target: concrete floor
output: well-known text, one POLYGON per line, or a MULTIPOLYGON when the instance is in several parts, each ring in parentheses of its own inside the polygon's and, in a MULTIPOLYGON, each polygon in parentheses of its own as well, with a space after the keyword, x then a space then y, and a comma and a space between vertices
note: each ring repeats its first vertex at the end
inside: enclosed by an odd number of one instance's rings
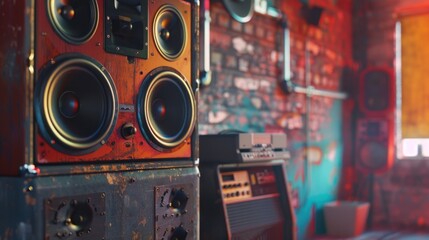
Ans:
POLYGON ((411 233, 405 232, 383 231, 374 231, 372 232, 368 232, 356 237, 349 238, 321 237, 317 237, 311 240, 429 240, 429 233, 411 233))

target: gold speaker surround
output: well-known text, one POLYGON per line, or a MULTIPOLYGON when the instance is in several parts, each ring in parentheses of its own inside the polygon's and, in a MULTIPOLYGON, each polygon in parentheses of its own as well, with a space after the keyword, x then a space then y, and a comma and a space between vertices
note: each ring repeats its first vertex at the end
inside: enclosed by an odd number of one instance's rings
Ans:
POLYGON ((104 143, 110 135, 115 125, 118 113, 118 103, 116 89, 112 79, 109 74, 103 66, 95 60, 80 54, 65 54, 48 63, 40 74, 40 80, 36 86, 35 105, 36 117, 38 121, 41 133, 46 139, 50 140, 51 145, 61 151, 78 155, 94 151, 104 143))
POLYGON ((172 68, 162 67, 151 72, 143 82, 138 95, 137 112, 140 128, 143 134, 149 139, 152 146, 160 151, 169 151, 183 144, 187 138, 191 135, 194 129, 196 121, 196 101, 194 97, 192 89, 189 85, 188 81, 179 73, 172 68))

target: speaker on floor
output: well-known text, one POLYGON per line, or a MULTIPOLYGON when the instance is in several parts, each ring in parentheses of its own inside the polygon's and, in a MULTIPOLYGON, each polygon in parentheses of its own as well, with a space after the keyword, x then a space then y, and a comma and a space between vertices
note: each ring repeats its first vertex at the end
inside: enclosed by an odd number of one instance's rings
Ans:
MULTIPOLYGON (((195 95, 197 74, 196 61, 198 3, 191 1, 103 0, 73 1, 48 0, 22 3, 9 2, 2 7, 0 28, 3 40, 0 44, 0 64, 5 73, 0 75, 1 114, 9 117, 1 122, 0 131, 2 139, 9 139, 0 143, 0 175, 19 175, 21 171, 28 172, 27 165, 36 166, 42 173, 49 174, 52 164, 70 166, 68 172, 97 171, 95 164, 128 163, 148 164, 153 168, 167 166, 180 167, 194 165, 197 108, 195 95), (12 18, 15 27, 11 29, 8 25, 12 18), (81 164, 91 164, 83 168, 77 169, 81 164)), ((68 167, 61 167, 62 171, 68 167)))
POLYGON ((389 169, 393 165, 394 159, 394 134, 395 130, 394 123, 395 99, 395 81, 392 68, 387 67, 368 67, 361 72, 359 76, 358 87, 358 104, 360 115, 357 121, 356 128, 356 160, 357 168, 363 172, 374 173, 379 173, 389 169))

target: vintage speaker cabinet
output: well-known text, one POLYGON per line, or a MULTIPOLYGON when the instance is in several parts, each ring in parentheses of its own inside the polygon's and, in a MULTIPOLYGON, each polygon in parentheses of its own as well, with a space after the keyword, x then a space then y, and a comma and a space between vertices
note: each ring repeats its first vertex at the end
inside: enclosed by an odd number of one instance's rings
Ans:
POLYGON ((279 239, 291 240, 296 239, 295 219, 292 207, 285 175, 285 164, 283 160, 271 160, 273 161, 235 164, 200 164, 201 176, 201 209, 200 213, 201 221, 200 227, 201 239, 232 239, 236 240, 279 239))
POLYGON ((0 9, 0 64, 2 71, 0 77, 0 113, 2 117, 0 127, 0 176, 19 176, 25 165, 35 165, 43 175, 68 172, 96 172, 102 168, 112 170, 193 166, 195 157, 197 108, 196 99, 198 68, 198 32, 197 21, 199 13, 198 1, 168 0, 111 0, 65 1, 55 0, 29 1, 6 1, 0 9))

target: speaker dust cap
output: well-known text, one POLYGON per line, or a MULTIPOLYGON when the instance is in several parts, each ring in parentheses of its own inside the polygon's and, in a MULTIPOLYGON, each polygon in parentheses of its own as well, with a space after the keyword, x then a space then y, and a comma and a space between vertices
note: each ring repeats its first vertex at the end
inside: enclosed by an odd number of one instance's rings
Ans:
POLYGON ((149 74, 143 82, 139 91, 137 104, 139 125, 142 132, 152 146, 159 151, 169 151, 183 144, 188 137, 192 134, 196 120, 196 102, 191 88, 189 84, 181 74, 170 68, 163 67, 154 70, 149 74))
POLYGON ((65 54, 53 60, 42 69, 36 86, 35 101, 35 111, 36 117, 40 130, 40 134, 56 149, 68 154, 79 155, 95 151, 105 143, 112 132, 116 122, 118 111, 118 103, 116 89, 112 80, 109 74, 102 65, 95 60, 80 54, 65 54))
POLYGON ((180 56, 183 51, 186 44, 187 38, 186 31, 186 27, 185 23, 181 14, 174 6, 168 5, 164 5, 158 10, 154 19, 153 30, 153 34, 156 46, 162 56, 168 60, 172 61, 176 59, 180 56))
POLYGON ((98 24, 98 8, 96 0, 48 0, 47 3, 48 13, 51 24, 55 31, 66 41, 72 44, 82 44, 91 38, 95 32, 98 24))

